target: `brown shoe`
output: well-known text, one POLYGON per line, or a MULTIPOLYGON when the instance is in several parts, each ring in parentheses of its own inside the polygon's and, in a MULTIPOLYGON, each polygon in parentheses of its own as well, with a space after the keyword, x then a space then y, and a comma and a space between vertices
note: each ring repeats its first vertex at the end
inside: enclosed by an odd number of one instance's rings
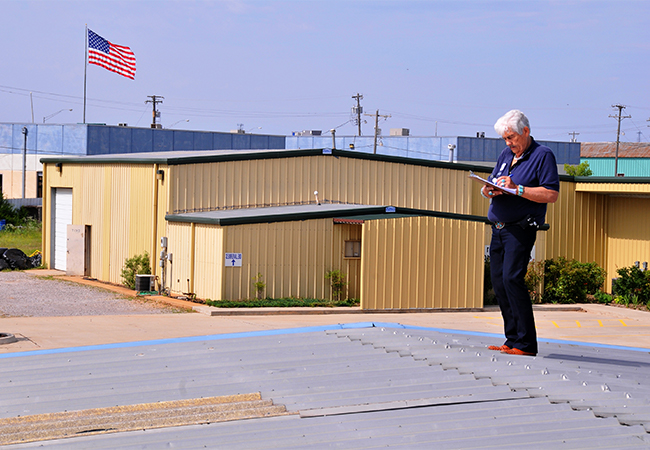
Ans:
POLYGON ((490 346, 486 347, 490 350, 497 351, 501 351, 510 350, 511 348, 505 345, 499 346, 490 345, 490 346))
POLYGON ((506 349, 501 351, 502 353, 514 355, 529 356, 536 356, 536 353, 529 352, 525 352, 519 349, 515 348, 510 348, 512 349, 506 349))

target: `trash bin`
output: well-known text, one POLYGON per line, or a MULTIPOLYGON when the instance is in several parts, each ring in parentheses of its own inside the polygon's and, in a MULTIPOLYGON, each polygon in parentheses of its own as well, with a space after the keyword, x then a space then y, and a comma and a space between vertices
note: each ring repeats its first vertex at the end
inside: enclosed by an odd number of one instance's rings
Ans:
POLYGON ((136 275, 135 284, 135 290, 139 292, 146 291, 152 291, 153 289, 152 285, 153 285, 154 275, 136 275))
POLYGON ((6 224, 6 220, 5 219, 1 219, 3 220, 0 220, 0 230, 1 232, 4 228, 6 224))

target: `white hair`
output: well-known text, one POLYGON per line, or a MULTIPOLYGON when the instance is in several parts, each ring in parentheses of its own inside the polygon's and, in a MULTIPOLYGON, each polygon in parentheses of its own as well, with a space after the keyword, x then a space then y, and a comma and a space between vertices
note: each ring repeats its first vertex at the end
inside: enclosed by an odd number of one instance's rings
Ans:
POLYGON ((494 126, 495 131, 502 137, 509 130, 521 135, 524 128, 528 127, 530 131, 529 119, 520 111, 518 110, 511 110, 497 120, 494 126))

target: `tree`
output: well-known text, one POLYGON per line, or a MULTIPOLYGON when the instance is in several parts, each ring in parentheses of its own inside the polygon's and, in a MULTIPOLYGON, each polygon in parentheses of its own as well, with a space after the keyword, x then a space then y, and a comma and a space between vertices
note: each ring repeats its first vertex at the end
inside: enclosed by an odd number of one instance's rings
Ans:
POLYGON ((593 173, 589 166, 588 161, 584 161, 578 165, 573 165, 565 164, 564 169, 567 175, 574 176, 589 176, 593 175, 593 173))

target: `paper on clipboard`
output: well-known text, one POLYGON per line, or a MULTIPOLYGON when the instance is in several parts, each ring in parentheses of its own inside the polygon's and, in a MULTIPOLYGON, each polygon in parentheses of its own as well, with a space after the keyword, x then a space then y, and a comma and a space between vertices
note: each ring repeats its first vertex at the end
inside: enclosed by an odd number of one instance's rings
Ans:
POLYGON ((473 173, 473 171, 470 171, 469 176, 469 178, 473 179, 479 182, 492 187, 498 190, 512 195, 516 195, 516 189, 508 188, 499 186, 496 184, 473 173))

